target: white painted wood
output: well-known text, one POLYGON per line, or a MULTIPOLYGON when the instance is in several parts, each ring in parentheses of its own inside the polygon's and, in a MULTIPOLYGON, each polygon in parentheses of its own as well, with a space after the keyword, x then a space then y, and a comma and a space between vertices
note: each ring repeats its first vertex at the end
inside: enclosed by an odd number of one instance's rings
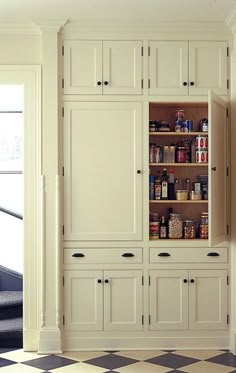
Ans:
POLYGON ((141 94, 142 90, 141 86, 142 70, 142 58, 141 54, 142 42, 138 41, 103 41, 103 94, 141 94), (105 85, 106 80, 109 85, 105 85))
POLYGON ((151 247, 150 250, 150 263, 210 263, 227 263, 228 259, 228 249, 221 247, 214 248, 214 247, 210 248, 192 247, 179 247, 163 248, 151 247), (163 257, 158 255, 164 252, 170 254, 170 256, 163 257), (211 253, 219 254, 219 256, 210 256, 211 253))
POLYGON ((227 221, 226 208, 227 204, 226 163, 226 112, 227 104, 221 99, 211 92, 209 94, 209 169, 209 207, 210 215, 209 232, 210 244, 213 246, 227 240, 227 221), (211 170, 215 166, 216 171, 211 170))
POLYGON ((184 330, 188 329, 188 283, 183 281, 188 279, 188 270, 174 270, 150 270, 150 292, 149 296, 150 318, 150 330, 184 330))
POLYGON ((227 329, 227 270, 191 270, 189 273, 189 328, 201 330, 208 329, 214 329, 216 330, 227 329), (195 282, 191 282, 192 279, 195 282))
POLYGON ((78 330, 103 330, 103 275, 102 271, 64 271, 64 315, 65 321, 64 326, 64 330, 69 330, 73 331, 78 330), (97 282, 101 279, 101 283, 97 282))
POLYGON ((141 50, 142 44, 140 41, 87 41, 80 41, 64 41, 64 94, 141 94, 142 62, 141 50))
POLYGON ((188 85, 184 86, 184 82, 188 83, 188 42, 184 41, 152 41, 148 43, 150 48, 149 67, 149 71, 150 85, 149 94, 168 95, 188 95, 188 85))
POLYGON ((102 94, 102 41, 64 41, 64 94, 102 94), (101 85, 96 84, 101 81, 101 85))
POLYGON ((64 164, 65 168, 64 185, 64 192, 65 240, 140 240, 142 236, 142 199, 141 195, 142 173, 138 175, 137 170, 142 170, 142 151, 141 144, 142 140, 141 127, 141 103, 117 102, 102 103, 98 102, 77 103, 65 103, 64 138, 64 164))
POLYGON ((100 247, 92 248, 82 248, 78 247, 77 249, 67 249, 69 248, 64 249, 64 264, 75 264, 79 265, 84 264, 99 263, 103 264, 106 263, 115 264, 113 263, 123 264, 142 263, 143 259, 142 258, 142 248, 116 248, 110 247, 104 248, 100 247), (134 256, 126 256, 128 255, 132 255, 134 256))
POLYGON ((135 330, 143 330, 142 320, 143 300, 142 277, 142 271, 138 270, 120 270, 115 271, 104 271, 104 330, 118 330, 122 331, 135 330))
POLYGON ((189 44, 189 95, 206 95, 211 88, 215 94, 222 95, 227 95, 227 42, 205 41, 190 41, 189 44), (192 81, 195 85, 190 85, 192 81))

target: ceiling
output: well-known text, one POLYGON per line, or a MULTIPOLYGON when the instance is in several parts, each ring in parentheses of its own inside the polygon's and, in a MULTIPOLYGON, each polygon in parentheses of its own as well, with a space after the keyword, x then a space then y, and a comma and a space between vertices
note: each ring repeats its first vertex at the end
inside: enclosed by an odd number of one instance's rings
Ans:
POLYGON ((236 12, 236 0, 0 0, 0 22, 11 22, 34 21, 39 19, 44 20, 67 19, 71 21, 113 21, 127 21, 131 20, 145 22, 197 21, 226 21, 228 17, 236 12))

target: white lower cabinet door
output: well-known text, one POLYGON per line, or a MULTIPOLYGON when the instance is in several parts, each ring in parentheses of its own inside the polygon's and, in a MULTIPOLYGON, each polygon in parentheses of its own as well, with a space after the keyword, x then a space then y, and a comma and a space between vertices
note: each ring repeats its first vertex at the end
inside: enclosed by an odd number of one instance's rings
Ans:
POLYGON ((65 271, 64 276, 64 330, 79 330, 90 331, 103 329, 103 288, 102 281, 103 271, 83 271, 65 271))
POLYGON ((188 328, 188 270, 152 270, 150 273, 150 330, 183 330, 188 328))
POLYGON ((142 271, 136 270, 116 270, 112 271, 104 271, 104 330, 142 330, 143 327, 142 322, 143 298, 142 275, 142 271))
POLYGON ((227 270, 191 270, 189 273, 189 329, 227 329, 227 270))

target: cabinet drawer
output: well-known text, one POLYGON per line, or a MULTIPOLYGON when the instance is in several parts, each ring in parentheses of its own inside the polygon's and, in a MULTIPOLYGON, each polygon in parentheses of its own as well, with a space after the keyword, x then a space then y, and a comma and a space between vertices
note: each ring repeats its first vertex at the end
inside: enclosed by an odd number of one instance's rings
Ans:
POLYGON ((200 262, 205 263, 203 262, 215 263, 219 262, 220 263, 226 263, 228 259, 227 258, 227 248, 150 248, 150 263, 176 263, 193 262, 195 263, 200 262))
POLYGON ((115 264, 116 263, 120 264, 131 263, 142 263, 142 248, 78 248, 76 249, 64 249, 64 264, 79 264, 96 263, 100 263, 102 264, 107 263, 111 263, 115 264))

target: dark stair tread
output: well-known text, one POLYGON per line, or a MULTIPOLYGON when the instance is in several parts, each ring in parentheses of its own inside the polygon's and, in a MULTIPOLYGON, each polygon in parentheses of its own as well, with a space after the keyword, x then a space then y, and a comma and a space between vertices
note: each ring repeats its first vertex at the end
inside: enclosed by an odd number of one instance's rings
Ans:
POLYGON ((23 292, 21 291, 0 291, 0 309, 3 308, 11 306, 22 305, 23 303, 23 292))
POLYGON ((19 332, 22 333, 23 327, 23 321, 22 317, 18 317, 16 318, 0 320, 0 339, 4 338, 4 334, 8 335, 9 334, 15 333, 18 334, 19 332))

